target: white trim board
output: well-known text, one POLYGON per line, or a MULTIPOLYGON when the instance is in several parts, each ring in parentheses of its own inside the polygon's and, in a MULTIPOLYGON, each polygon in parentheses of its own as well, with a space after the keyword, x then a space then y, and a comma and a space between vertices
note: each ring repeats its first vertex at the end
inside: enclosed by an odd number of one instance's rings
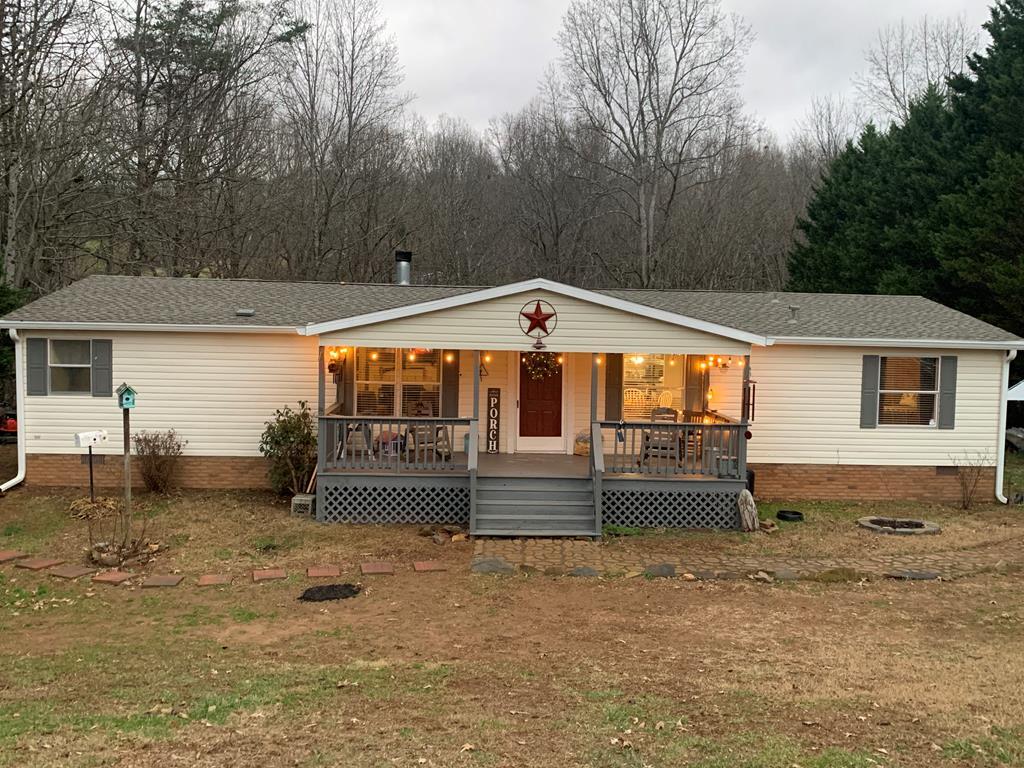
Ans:
POLYGON ((811 337, 768 337, 767 346, 782 345, 880 347, 897 347, 931 349, 982 349, 1003 350, 1024 349, 1024 340, 1012 341, 978 341, 937 339, 857 338, 811 337))
POLYGON ((545 291, 687 328, 755 345, 766 346, 768 341, 764 336, 658 309, 545 279, 537 278, 444 298, 327 322, 306 325, 295 330, 302 335, 319 335, 468 305, 512 295, 534 291, 545 291))

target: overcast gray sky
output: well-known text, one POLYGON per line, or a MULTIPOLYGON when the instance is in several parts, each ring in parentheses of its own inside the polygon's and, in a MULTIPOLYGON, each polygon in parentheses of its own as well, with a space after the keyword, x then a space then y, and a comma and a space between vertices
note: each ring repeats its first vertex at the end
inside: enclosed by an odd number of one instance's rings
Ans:
MULTIPOLYGON (((431 122, 443 113, 463 118, 478 128, 485 128, 490 118, 519 108, 531 98, 546 67, 557 59, 558 51, 554 39, 569 0, 379 0, 390 30, 397 38, 407 89, 417 96, 412 107, 431 122)), ((747 59, 742 91, 749 111, 761 118, 781 139, 786 139, 814 96, 849 91, 852 76, 862 68, 862 56, 880 26, 900 20, 965 14, 968 22, 978 26, 987 19, 989 0, 796 0, 723 0, 725 7, 742 15, 754 30, 755 42, 747 59)))

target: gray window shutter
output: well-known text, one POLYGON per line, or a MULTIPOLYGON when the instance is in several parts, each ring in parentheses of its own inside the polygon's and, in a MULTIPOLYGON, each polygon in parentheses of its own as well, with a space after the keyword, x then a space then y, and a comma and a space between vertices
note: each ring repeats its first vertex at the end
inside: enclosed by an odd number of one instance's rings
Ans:
POLYGON ((109 397, 113 395, 112 378, 112 341, 108 339, 93 339, 91 343, 92 363, 91 380, 93 397, 109 397))
POLYGON ((442 351, 441 356, 442 371, 441 376, 441 418, 457 418, 459 401, 459 383, 460 359, 458 351, 442 351), (454 356, 453 363, 446 362, 449 354, 454 356))
POLYGON ((958 358, 954 356, 941 356, 940 361, 939 383, 938 424, 938 429, 954 429, 955 423, 957 372, 957 364, 958 358))
POLYGON ((878 420, 880 359, 879 355, 864 355, 862 369, 860 428, 876 428, 878 420))
POLYGON ((623 374, 623 354, 606 354, 606 385, 605 420, 620 420, 622 416, 623 374))
POLYGON ((44 338, 28 338, 26 342, 27 366, 27 395, 34 396, 43 396, 48 395, 48 340, 44 338))

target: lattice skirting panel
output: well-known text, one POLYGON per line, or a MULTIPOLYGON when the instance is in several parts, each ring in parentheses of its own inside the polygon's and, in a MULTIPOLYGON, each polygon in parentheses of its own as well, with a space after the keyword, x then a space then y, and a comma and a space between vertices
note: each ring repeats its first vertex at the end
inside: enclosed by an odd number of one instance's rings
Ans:
POLYGON ((322 522, 337 522, 383 524, 409 523, 422 524, 453 524, 468 525, 470 506, 468 477, 442 477, 432 476, 414 477, 350 476, 342 477, 320 476, 317 483, 316 519, 322 522))
POLYGON ((623 481, 605 480, 602 489, 602 516, 604 524, 643 528, 734 529, 739 528, 738 495, 745 485, 741 482, 659 481, 623 481))

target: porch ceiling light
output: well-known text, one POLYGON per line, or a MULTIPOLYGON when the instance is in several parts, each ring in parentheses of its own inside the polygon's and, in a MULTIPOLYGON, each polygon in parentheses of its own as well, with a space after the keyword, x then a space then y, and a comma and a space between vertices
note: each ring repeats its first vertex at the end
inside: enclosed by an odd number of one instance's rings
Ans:
POLYGON ((637 365, 643 364, 645 362, 645 358, 641 355, 636 355, 632 357, 632 362, 637 365))

